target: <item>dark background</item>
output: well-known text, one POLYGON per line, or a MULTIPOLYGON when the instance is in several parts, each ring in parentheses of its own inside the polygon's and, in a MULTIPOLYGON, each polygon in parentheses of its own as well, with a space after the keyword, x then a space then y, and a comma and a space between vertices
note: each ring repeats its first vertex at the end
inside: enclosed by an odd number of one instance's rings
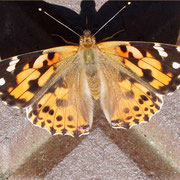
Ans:
MULTIPOLYGON (((65 45, 61 38, 51 35, 56 34, 63 36, 68 41, 79 43, 79 37, 41 12, 40 13, 37 9, 41 7, 50 14, 74 30, 81 35, 84 29, 89 29, 93 34, 121 8, 128 2, 114 1, 107 1, 96 13, 94 1, 82 1, 80 15, 70 9, 64 7, 43 2, 44 1, 37 1, 29 2, 0 2, 0 53, 1 59, 20 54, 38 50, 45 49, 57 46, 65 45), (88 24, 86 24, 86 16, 88 20, 88 24)), ((98 41, 111 36, 118 31, 123 29, 123 32, 119 33, 110 40, 123 40, 127 41, 131 40, 161 42, 175 44, 177 39, 180 25, 180 2, 131 2, 133 3, 129 6, 115 18, 103 29, 98 33, 96 37, 98 41)))

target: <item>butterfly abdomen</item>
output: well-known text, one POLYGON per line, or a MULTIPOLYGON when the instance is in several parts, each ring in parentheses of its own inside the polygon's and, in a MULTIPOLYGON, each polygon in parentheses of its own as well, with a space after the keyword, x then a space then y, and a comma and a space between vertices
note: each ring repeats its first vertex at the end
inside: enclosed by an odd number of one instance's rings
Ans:
POLYGON ((99 74, 97 68, 98 67, 94 64, 90 64, 92 65, 87 65, 86 68, 86 75, 88 83, 88 86, 90 90, 92 96, 95 100, 99 99, 101 84, 100 86, 100 81, 99 74))
POLYGON ((100 90, 100 83, 99 76, 97 68, 98 64, 97 65, 97 60, 96 55, 93 49, 91 48, 86 48, 84 49, 83 50, 82 57, 81 62, 82 60, 83 67, 85 70, 86 78, 87 76, 88 86, 89 88, 92 96, 94 99, 98 99, 99 98, 100 90))

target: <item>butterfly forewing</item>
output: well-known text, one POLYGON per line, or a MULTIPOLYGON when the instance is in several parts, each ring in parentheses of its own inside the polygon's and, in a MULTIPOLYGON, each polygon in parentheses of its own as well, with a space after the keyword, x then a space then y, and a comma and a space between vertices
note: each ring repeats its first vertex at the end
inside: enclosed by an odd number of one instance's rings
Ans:
MULTIPOLYGON (((44 51, 40 51, 16 56, 0 62, 1 69, 0 74, 0 85, 1 99, 5 102, 11 105, 19 107, 25 107, 30 104, 33 100, 39 98, 36 96, 39 96, 44 93, 44 92, 50 85, 50 83, 57 70, 58 65, 63 63, 63 60, 75 56, 78 47, 69 47, 69 49, 57 48, 49 49, 44 51), (66 53, 63 52, 66 51, 66 53), (43 87, 46 86, 46 88, 43 87)), ((64 64, 68 63, 66 62, 64 64)))
POLYGON ((108 60, 122 71, 128 74, 129 76, 134 77, 141 83, 146 86, 150 89, 160 94, 167 94, 174 91, 180 84, 180 56, 179 47, 172 45, 163 44, 157 43, 135 42, 120 42, 108 42, 100 43, 98 46, 102 52, 103 56, 107 57, 108 60))

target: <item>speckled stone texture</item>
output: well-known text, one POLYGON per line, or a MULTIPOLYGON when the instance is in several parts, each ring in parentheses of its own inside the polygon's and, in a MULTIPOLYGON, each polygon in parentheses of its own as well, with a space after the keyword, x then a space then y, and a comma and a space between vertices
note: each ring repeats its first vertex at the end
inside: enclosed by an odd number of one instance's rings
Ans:
MULTIPOLYGON (((79 138, 74 138, 67 136, 51 136, 47 131, 34 126, 29 121, 25 119, 25 112, 8 107, 4 104, 0 102, 0 180, 9 179, 23 179, 27 180, 32 179, 59 180, 63 179, 68 180, 93 180, 97 179, 106 180, 146 180, 150 179, 163 180, 180 180, 180 88, 173 95, 164 97, 164 104, 161 111, 153 117, 149 123, 136 126, 129 130, 118 130, 112 129, 106 121, 98 105, 95 115, 95 119, 92 130, 88 136, 83 136, 79 138)), ((58 33, 53 31, 45 31, 43 26, 39 25, 34 12, 31 12, 32 16, 29 16, 29 12, 24 10, 15 3, 11 6, 2 2, 2 8, 11 10, 6 13, 1 11, 6 19, 0 27, 1 31, 4 31, 4 36, 0 37, 3 41, 3 46, 0 40, 1 51, 0 55, 2 58, 36 50, 52 47, 59 44, 59 41, 55 41, 49 34, 54 32, 56 34, 58 33), (11 16, 10 12, 13 12, 19 16, 11 16)), ((64 6, 79 13, 81 10, 81 1, 77 0, 61 1, 49 0, 50 5, 64 6)), ((166 41, 166 38, 159 35, 164 32, 163 28, 169 28, 168 23, 163 26, 162 32, 153 33, 154 37, 160 36, 158 40, 166 41)), ((96 1, 96 10, 98 11, 102 5, 107 1, 104 0, 96 1)), ((180 45, 180 34, 177 41, 180 45)), ((48 17, 42 21, 50 21, 48 17)), ((53 22, 49 22, 56 26, 60 26, 53 22)), ((173 30, 178 27, 170 26, 173 30)), ((174 17, 179 19, 179 14, 174 17)), ((67 37, 71 38, 67 31, 67 37)), ((176 20, 172 18, 172 23, 176 20)), ((49 25, 49 29, 54 28, 49 25)), ((106 30, 104 28, 102 35, 106 30)))

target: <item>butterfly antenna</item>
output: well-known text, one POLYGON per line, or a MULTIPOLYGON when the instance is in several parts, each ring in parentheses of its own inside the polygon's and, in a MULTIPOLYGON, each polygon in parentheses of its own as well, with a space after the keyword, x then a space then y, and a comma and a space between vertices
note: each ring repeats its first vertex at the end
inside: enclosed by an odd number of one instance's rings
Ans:
POLYGON ((54 20, 63 26, 68 29, 75 34, 80 37, 81 37, 79 34, 69 27, 55 18, 45 11, 41 9, 43 8, 38 8, 39 11, 41 11, 54 20))
POLYGON ((86 15, 86 29, 89 29, 87 28, 88 24, 88 19, 86 15))
POLYGON ((127 5, 126 5, 120 9, 117 13, 106 22, 97 32, 92 35, 94 36, 100 31, 111 21, 122 11, 129 5, 132 3, 130 2, 128 2, 127 5))

